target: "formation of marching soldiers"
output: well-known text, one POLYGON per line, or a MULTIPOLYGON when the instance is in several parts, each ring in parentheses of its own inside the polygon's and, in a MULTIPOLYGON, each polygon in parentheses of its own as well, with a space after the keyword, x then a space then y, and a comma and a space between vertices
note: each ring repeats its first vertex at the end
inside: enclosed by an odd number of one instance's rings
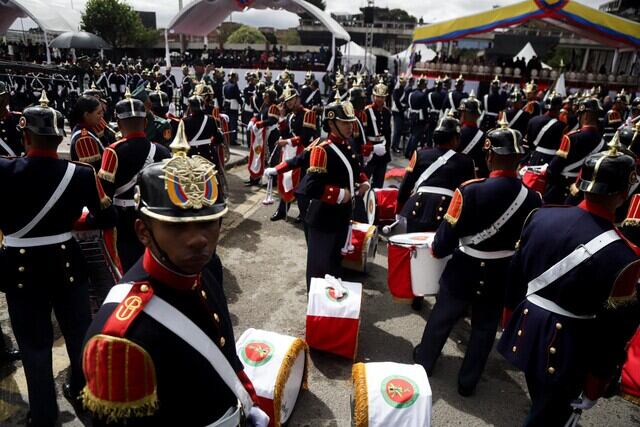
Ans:
POLYGON ((464 79, 436 79, 431 89, 427 78, 399 78, 395 85, 388 76, 337 76, 326 107, 312 72, 298 86, 292 73, 284 70, 275 82, 270 71, 246 73, 247 87, 240 91, 237 74, 195 63, 193 76, 186 67, 180 87, 159 72, 135 80, 123 66, 108 74, 95 66, 93 81, 66 111, 71 129, 71 161, 57 159, 56 150, 64 135, 64 119, 42 89, 37 104, 14 114, 7 109, 16 87, 0 81, 0 153, 3 200, 19 200, 13 209, 0 211, 0 229, 4 235, 0 264, 7 274, 1 282, 26 373, 30 409, 27 426, 53 426, 59 416, 51 367, 52 307, 64 336, 72 368, 63 392, 81 415, 87 409, 95 425, 180 425, 186 411, 197 425, 239 425, 242 411, 255 426, 269 424, 235 351, 233 331, 222 285, 222 263, 215 253, 222 218, 227 211, 224 166, 227 145, 235 145, 240 122, 249 145, 249 186, 259 185, 263 177, 281 196, 272 220, 286 219, 290 204, 296 200, 307 241, 307 288, 314 277, 342 277, 341 259, 352 243, 352 221, 358 219, 358 204, 369 190, 383 187, 392 152, 399 154, 403 129, 411 130, 403 155, 410 159, 398 195, 396 212, 410 231, 434 231, 433 257, 450 259, 440 280, 440 292, 413 358, 430 375, 437 374, 436 362, 454 324, 471 309, 472 333, 457 381, 460 395, 473 395, 502 321, 505 329, 497 350, 525 374, 533 405, 524 425, 562 426, 578 411, 591 408, 617 374, 624 357, 624 347, 637 327, 637 316, 619 316, 615 308, 636 298, 640 251, 634 230, 640 222, 633 208, 639 185, 635 167, 640 150, 640 100, 620 92, 606 113, 596 90, 563 98, 550 91, 541 101, 536 83, 506 88, 496 77, 482 98, 466 92, 464 79), (113 287, 92 321, 88 293, 88 276, 73 229, 101 229, 123 284, 113 287), (626 219, 622 232, 615 224, 626 219), (117 132, 107 123, 117 121, 117 132))

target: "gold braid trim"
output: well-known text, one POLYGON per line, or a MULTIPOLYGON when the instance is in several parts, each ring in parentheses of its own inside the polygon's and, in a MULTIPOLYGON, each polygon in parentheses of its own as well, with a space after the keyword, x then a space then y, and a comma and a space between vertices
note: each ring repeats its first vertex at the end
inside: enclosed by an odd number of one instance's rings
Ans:
POLYGON ((564 159, 566 159, 568 155, 568 152, 563 150, 559 150, 556 152, 556 156, 560 157, 564 159))
POLYGON ((616 297, 610 296, 606 303, 606 309, 616 309, 621 307, 628 306, 634 304, 637 300, 636 292, 634 286, 634 291, 629 295, 616 297))
POLYGON ((100 201, 100 207, 103 209, 105 209, 112 205, 112 200, 106 195, 102 197, 100 201))
POLYGON ((282 398, 284 394, 284 389, 290 375, 293 366, 301 352, 303 352, 304 362, 304 366, 302 382, 302 388, 307 390, 308 360, 307 361, 308 348, 306 343, 303 339, 296 338, 292 343, 284 357, 276 378, 274 390, 273 404, 274 408, 274 427, 280 427, 281 423, 280 424, 282 398))
POLYGON ((620 396, 624 399, 630 402, 640 406, 640 396, 637 396, 626 393, 620 393, 620 396))
POLYGON ((93 395, 86 385, 81 394, 82 401, 84 408, 101 418, 105 418, 107 423, 120 421, 129 418, 151 416, 155 414, 159 407, 159 403, 156 390, 150 395, 144 397, 136 401, 130 402, 116 402, 103 400, 93 395))
POLYGON ((352 368, 352 376, 354 392, 353 419, 355 422, 354 427, 368 427, 368 391, 366 373, 366 367, 364 363, 355 363, 352 368))
POLYGON ((314 173, 327 173, 327 169, 325 168, 319 167, 313 166, 315 167, 309 167, 307 170, 307 172, 314 173))
POLYGON ((631 218, 627 218, 622 222, 622 226, 640 226, 640 219, 631 218))
POLYGON ((98 154, 84 157, 79 157, 79 161, 85 163, 89 163, 100 160, 101 158, 101 156, 99 152, 98 154))

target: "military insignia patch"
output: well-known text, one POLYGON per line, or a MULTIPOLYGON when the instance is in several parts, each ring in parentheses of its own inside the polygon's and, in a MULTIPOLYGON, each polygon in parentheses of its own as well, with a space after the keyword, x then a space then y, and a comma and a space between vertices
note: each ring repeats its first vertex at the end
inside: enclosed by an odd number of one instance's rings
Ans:
POLYGON ((27 123, 26 119, 23 115, 21 118, 20 116, 19 122, 18 124, 19 128, 24 129, 26 127, 26 123, 27 123))
POLYGON ((332 287, 327 287, 325 291, 325 293, 328 299, 334 302, 342 302, 348 298, 349 294, 348 290, 344 289, 342 295, 343 296, 337 297, 336 294, 335 289, 332 287))
POLYGON ((264 365, 268 363, 272 359, 274 351, 274 347, 271 343, 264 341, 258 341, 254 340, 247 343, 241 351, 241 356, 244 362, 248 365, 256 367, 264 365))
POLYGON ((201 156, 194 156, 190 158, 181 156, 173 158, 166 163, 163 168, 165 172, 165 188, 171 201, 177 206, 183 209, 200 209, 204 206, 210 206, 214 204, 218 197, 218 184, 215 176, 217 173, 213 164, 209 162, 201 156))
POLYGON ((416 383, 407 377, 396 375, 387 377, 382 381, 380 390, 384 401, 392 407, 397 409, 402 408, 407 408, 413 405, 419 397, 419 389, 416 383))
POLYGON ((459 219, 462 212, 463 202, 462 194, 458 188, 456 190, 450 204, 446 214, 445 213, 444 219, 452 225, 455 225, 459 219))

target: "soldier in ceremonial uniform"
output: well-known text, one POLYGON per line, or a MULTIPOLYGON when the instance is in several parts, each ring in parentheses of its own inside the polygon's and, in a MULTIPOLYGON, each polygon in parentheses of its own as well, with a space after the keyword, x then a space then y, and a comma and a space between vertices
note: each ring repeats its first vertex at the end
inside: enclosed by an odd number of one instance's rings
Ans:
POLYGON ((526 103, 524 107, 524 110, 529 113, 530 117, 535 117, 541 114, 541 108, 540 104, 537 99, 538 91, 538 85, 532 80, 526 84, 524 90, 526 98, 526 103))
POLYGON ((484 140, 484 133, 478 126, 478 121, 480 117, 480 101, 477 99, 472 91, 471 95, 467 98, 462 100, 459 106, 459 110, 462 126, 461 130, 459 151, 463 154, 469 155, 473 160, 475 164, 477 177, 482 178, 488 177, 489 173, 485 159, 485 152, 483 148, 484 140))
POLYGON ((398 77, 398 82, 392 92, 391 104, 391 108, 393 120, 393 137, 391 147, 395 154, 400 154, 400 142, 403 132, 405 117, 405 112, 407 108, 407 100, 405 94, 406 78, 402 76, 398 77))
POLYGON ((517 167, 524 153, 521 143, 522 137, 518 131, 504 127, 489 132, 484 142, 490 174, 488 178, 469 181, 456 190, 444 219, 437 231, 432 249, 434 256, 441 259, 452 254, 440 279, 440 290, 424 331, 421 343, 414 351, 414 360, 424 366, 429 377, 454 324, 471 308, 471 334, 464 360, 458 375, 458 392, 463 396, 470 396, 474 392, 492 348, 504 301, 504 294, 507 283, 507 270, 523 225, 530 212, 541 205, 540 195, 523 186, 516 173, 517 167))
POLYGON ((365 168, 366 173, 371 179, 372 188, 382 188, 387 167, 387 165, 391 160, 390 149, 391 151, 391 112, 385 105, 388 94, 388 90, 386 85, 380 83, 374 86, 372 94, 375 101, 364 109, 367 116, 367 126, 365 130, 367 143, 372 145, 372 157, 367 164, 365 168))
POLYGON ((266 129, 265 133, 266 137, 266 150, 262 151, 265 146, 261 146, 258 150, 251 143, 251 152, 248 165, 250 175, 249 180, 244 183, 247 186, 260 185, 261 175, 256 173, 254 165, 254 155, 257 161, 260 157, 262 162, 259 168, 264 169, 264 164, 271 160, 272 164, 268 164, 267 167, 275 166, 278 160, 274 160, 275 154, 272 158, 269 154, 274 152, 279 137, 279 133, 277 125, 280 116, 280 112, 276 103, 277 99, 277 93, 273 87, 264 91, 263 96, 263 103, 259 112, 255 120, 255 127, 259 130, 266 129))
POLYGON ((604 128, 605 132, 609 132, 613 133, 617 128, 621 126, 625 118, 627 105, 627 97, 623 89, 620 93, 617 94, 615 98, 614 103, 610 110, 606 112, 604 123, 604 128))
POLYGON ((547 104, 545 104, 547 110, 544 115, 536 116, 530 119, 527 128, 527 133, 526 138, 529 148, 532 152, 528 160, 528 164, 532 166, 536 166, 548 164, 555 155, 559 148, 567 125, 559 119, 559 116, 562 105, 562 97, 552 94, 547 104))
POLYGON ((146 112, 146 123, 145 130, 146 138, 150 141, 164 145, 168 145, 170 138, 171 127, 168 121, 157 116, 152 111, 152 103, 150 97, 152 90, 149 84, 145 85, 141 85, 130 95, 134 98, 142 102, 146 112))
POLYGON ((604 145, 598 127, 598 118, 602 111, 599 101, 594 98, 587 98, 581 101, 578 112, 581 126, 580 130, 564 135, 560 147, 551 161, 547 170, 547 185, 544 195, 545 204, 563 204, 567 198, 572 195, 570 187, 575 182, 580 168, 588 156, 601 150, 604 145))
POLYGON ((223 92, 224 103, 223 106, 223 111, 229 118, 230 140, 230 145, 239 145, 237 141, 238 119, 240 108, 242 104, 242 96, 237 84, 238 75, 233 71, 229 73, 229 81, 224 85, 223 92))
POLYGON ((39 105, 25 109, 19 123, 27 156, 18 158, 0 158, 0 180, 3 184, 0 195, 5 202, 18 201, 0 211, 0 228, 4 234, 3 246, 0 250, 0 269, 3 273, 0 290, 6 293, 7 304, 14 334, 21 352, 28 390, 30 410, 25 425, 30 426, 54 426, 58 417, 58 409, 52 365, 53 326, 51 320, 52 308, 64 337, 70 363, 70 375, 63 389, 65 396, 73 402, 84 385, 81 367, 82 340, 90 321, 90 313, 87 274, 80 248, 71 233, 74 224, 80 217, 85 206, 90 212, 83 221, 89 228, 105 228, 113 226, 117 217, 109 199, 104 193, 93 169, 88 165, 57 159, 57 148, 63 137, 63 115, 49 106, 44 92, 39 105))
POLYGON ((630 106, 630 115, 629 119, 630 119, 632 123, 636 123, 639 119, 640 115, 640 96, 632 100, 630 106))
POLYGON ((528 122, 531 116, 530 112, 526 111, 523 107, 524 102, 523 95, 519 87, 515 86, 509 97, 508 108, 506 112, 506 119, 508 122, 509 128, 519 131, 522 135, 526 135, 526 133, 528 122))
POLYGON ((585 194, 585 200, 577 207, 546 207, 537 211, 528 219, 510 269, 505 318, 513 310, 497 349, 509 362, 524 371, 532 405, 524 426, 564 427, 574 412, 591 408, 602 395, 616 368, 616 358, 626 343, 618 334, 623 325, 610 322, 616 317, 614 307, 636 298, 635 294, 638 277, 638 249, 624 239, 613 223, 614 212, 624 201, 630 184, 636 177, 634 159, 612 146, 611 151, 590 155, 581 170, 578 186, 585 194))
POLYGON ((166 117, 169 110, 170 99, 167 93, 161 90, 157 84, 155 91, 149 93, 150 111, 153 116, 154 130, 152 137, 146 136, 150 141, 159 143, 168 147, 172 138, 173 133, 171 123, 166 117))
POLYGON ((247 86, 243 90, 243 98, 244 102, 242 108, 241 121, 245 129, 245 139, 249 146, 250 136, 249 132, 246 128, 256 112, 254 109, 254 98, 257 94, 257 90, 256 86, 257 82, 257 74, 251 71, 248 71, 246 76, 247 86))
POLYGON ((216 165, 219 171, 221 167, 217 146, 223 143, 223 136, 217 124, 216 120, 204 111, 204 99, 199 95, 193 95, 189 100, 189 107, 187 112, 187 116, 183 119, 186 137, 190 147, 189 156, 198 155, 203 157, 216 165))
POLYGON ((336 75, 335 85, 334 86, 329 94, 328 99, 332 100, 336 99, 336 95, 339 94, 341 102, 347 100, 348 94, 348 89, 346 86, 346 81, 344 75, 338 71, 336 75))
POLYGON ((10 89, 5 82, 0 82, 0 156, 9 156, 14 157, 23 155, 24 149, 21 141, 21 137, 17 127, 21 114, 13 112, 9 110, 10 98, 10 89))
POLYGON ((72 160, 87 163, 93 166, 96 171, 100 170, 102 155, 104 148, 102 142, 97 134, 95 130, 101 125, 103 117, 104 109, 100 101, 95 97, 87 95, 83 95, 78 100, 72 110, 69 120, 72 127, 72 132, 70 146, 70 155, 72 160))
POLYGON ((201 157, 187 157, 188 146, 182 124, 171 147, 175 154, 172 158, 146 167, 137 179, 135 232, 145 248, 144 255, 123 278, 123 284, 114 287, 89 328, 84 349, 84 372, 87 384, 83 392, 83 403, 93 416, 94 426, 166 426, 195 425, 243 426, 242 412, 247 415, 250 426, 267 427, 270 418, 259 409, 257 396, 235 351, 235 337, 222 283, 222 264, 215 252, 223 218, 228 210, 216 178, 217 172, 214 165, 201 157))
POLYGON ((183 76, 181 82, 181 87, 180 89, 181 93, 181 97, 182 111, 184 115, 184 113, 188 107, 188 99, 191 95, 195 87, 193 80, 189 72, 189 68, 186 64, 182 66, 182 70, 183 76))
POLYGON ((455 89, 448 91, 446 98, 444 102, 444 109, 447 109, 451 111, 455 114, 457 114, 457 109, 463 99, 465 99, 470 95, 464 91, 464 87, 465 83, 463 76, 459 74, 459 77, 455 81, 455 89))
POLYGON ((574 111, 574 104, 576 96, 572 94, 566 97, 563 101, 562 109, 560 111, 558 119, 564 123, 568 132, 574 131, 579 128, 579 121, 577 116, 574 111))
POLYGON ((149 141, 144 132, 146 123, 147 113, 142 102, 131 97, 127 90, 127 97, 116 104, 116 114, 118 121, 118 127, 122 135, 122 139, 109 146, 103 154, 101 169, 98 173, 106 194, 111 198, 118 211, 117 238, 117 247, 123 270, 127 271, 143 254, 144 248, 137 238, 134 231, 135 212, 134 191, 136 176, 147 165, 165 158, 169 157, 169 150, 163 146, 149 141))
POLYGON ((325 107, 323 122, 329 134, 328 138, 313 147, 310 154, 310 164, 307 172, 308 176, 303 182, 300 192, 306 196, 310 202, 305 217, 308 235, 308 247, 306 276, 308 290, 312 277, 323 277, 328 274, 341 278, 342 249, 351 243, 350 223, 353 212, 353 204, 352 200, 356 193, 361 196, 371 187, 356 154, 348 142, 353 129, 352 124, 356 119, 351 104, 347 102, 335 102, 325 107))
POLYGON ((501 93, 501 83, 497 75, 491 83, 489 93, 484 95, 483 100, 483 107, 484 105, 483 114, 484 116, 481 123, 481 128, 485 132, 496 127, 496 125, 498 118, 498 114, 502 111, 506 109, 506 97, 504 93, 501 93))
POLYGON ((429 144, 429 141, 426 141, 428 121, 427 123, 428 113, 428 101, 425 91, 427 84, 427 79, 421 76, 418 81, 416 90, 410 93, 408 97, 409 118, 410 126, 410 137, 404 152, 405 158, 410 158, 415 150, 429 144))

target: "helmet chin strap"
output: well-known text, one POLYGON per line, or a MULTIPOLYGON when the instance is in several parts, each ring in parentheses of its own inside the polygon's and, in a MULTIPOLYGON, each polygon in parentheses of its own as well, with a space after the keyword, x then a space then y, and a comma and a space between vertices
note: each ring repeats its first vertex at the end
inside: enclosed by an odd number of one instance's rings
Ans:
POLYGON ((339 128, 336 124, 337 123, 337 119, 335 119, 332 121, 334 126, 333 126, 336 132, 342 139, 347 140, 348 138, 343 135, 339 128))
POLYGON ((149 223, 143 220, 144 224, 148 231, 152 241, 152 250, 155 254, 160 262, 170 269, 177 272, 182 273, 182 271, 171 261, 169 257, 163 249, 160 246, 157 241, 151 228, 149 223))

